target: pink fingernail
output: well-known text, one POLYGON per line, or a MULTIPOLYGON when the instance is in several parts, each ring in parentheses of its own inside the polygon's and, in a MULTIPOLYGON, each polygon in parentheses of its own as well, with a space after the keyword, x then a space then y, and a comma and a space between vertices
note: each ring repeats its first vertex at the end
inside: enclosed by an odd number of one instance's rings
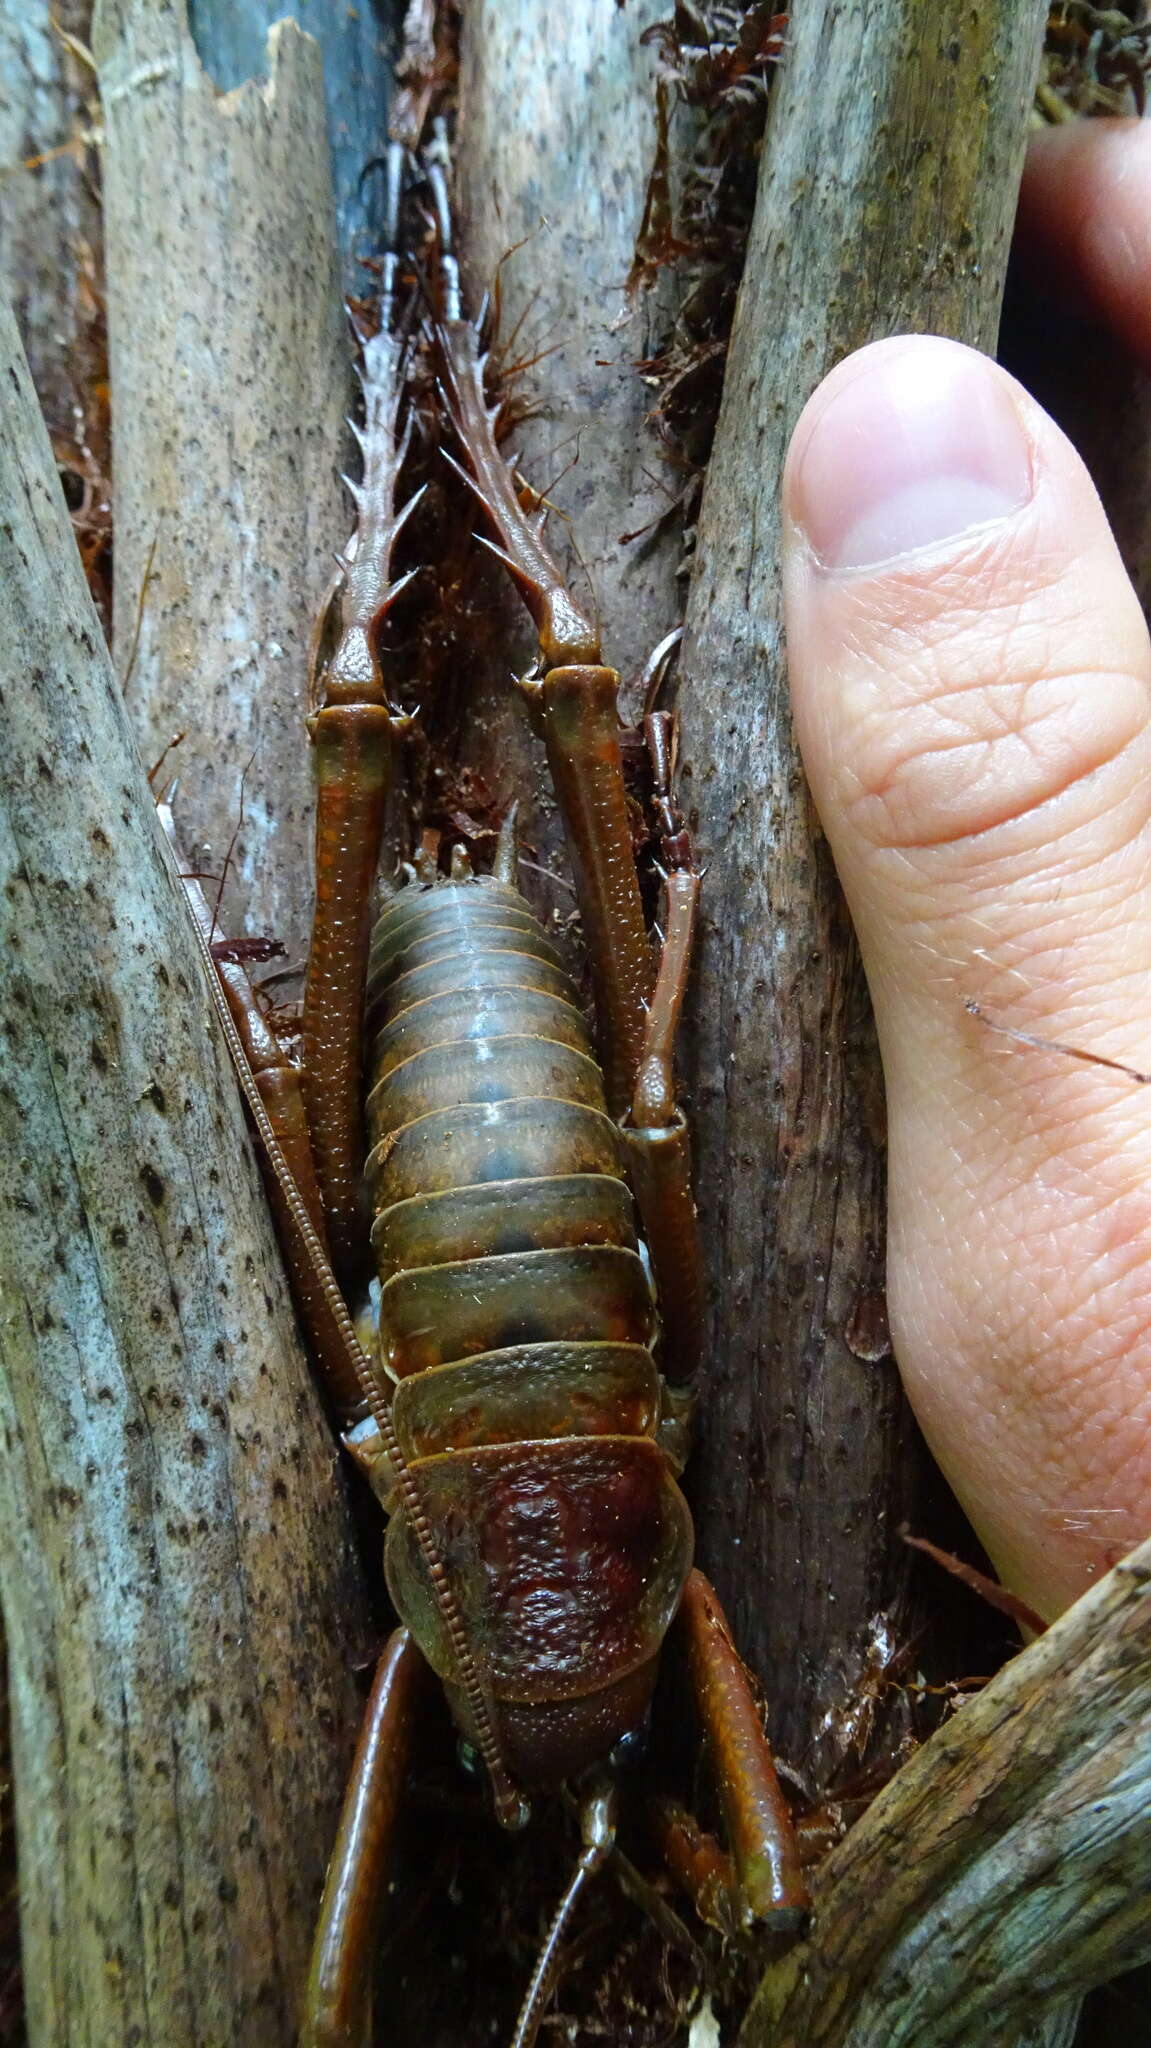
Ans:
POLYGON ((987 360, 958 345, 927 337, 893 348, 880 344, 871 363, 860 357, 821 406, 817 396, 804 441, 803 429, 789 485, 790 513, 805 530, 816 557, 829 568, 860 569, 904 556, 1008 516, 1029 500, 1032 490, 1030 449, 1008 382, 987 360))

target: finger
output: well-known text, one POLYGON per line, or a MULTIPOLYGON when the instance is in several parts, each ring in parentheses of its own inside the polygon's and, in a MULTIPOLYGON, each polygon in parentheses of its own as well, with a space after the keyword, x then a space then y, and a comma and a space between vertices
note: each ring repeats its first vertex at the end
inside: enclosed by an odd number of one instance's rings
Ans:
POLYGON ((925 1433, 1005 1579, 1042 1612, 1055 1612, 1151 1528, 1151 1095, 1114 1073, 1005 1039, 966 1011, 969 1000, 1012 1026, 1151 1068, 1151 668, 1145 628, 1085 469, 1065 438, 1005 372, 958 344, 920 337, 875 344, 840 366, 810 401, 794 436, 785 479, 787 620, 795 718, 810 782, 855 920, 876 1010, 888 1090, 890 1134, 890 1306, 897 1356, 925 1433))
POLYGON ((1094 312, 1145 362, 1151 363, 1151 125, 1135 119, 1076 122, 1049 128, 1031 139, 1020 197, 1018 231, 1032 265, 1045 283, 1094 312))

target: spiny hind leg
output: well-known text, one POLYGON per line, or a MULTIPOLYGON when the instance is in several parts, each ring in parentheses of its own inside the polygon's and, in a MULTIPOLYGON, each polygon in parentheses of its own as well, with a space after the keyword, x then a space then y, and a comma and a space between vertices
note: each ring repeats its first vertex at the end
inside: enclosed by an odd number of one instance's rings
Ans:
POLYGON ((397 746, 411 721, 391 703, 381 647, 385 618, 410 576, 391 577, 394 544, 417 499, 397 509, 396 496, 409 438, 400 428, 408 350, 394 313, 400 200, 404 175, 403 150, 390 146, 388 222, 382 266, 379 331, 368 336, 357 326, 364 421, 351 424, 363 457, 360 481, 345 480, 355 506, 356 528, 339 561, 340 579, 327 599, 315 647, 317 706, 308 722, 316 770, 316 899, 303 1012, 304 1092, 318 1180, 323 1193, 333 1264, 344 1281, 359 1269, 359 1182, 363 1154, 361 1101, 363 989, 370 933, 371 900, 397 746))
MULTIPOLYGON (((699 1354, 701 1274, 683 1123, 671 1088, 671 1044, 688 968, 695 873, 686 834, 671 797, 674 724, 658 713, 644 718, 664 857, 681 892, 675 909, 688 934, 681 953, 673 952, 657 980, 634 863, 631 816, 623 775, 617 672, 602 662, 598 626, 576 601, 544 536, 544 506, 499 447, 500 405, 490 403, 485 389, 486 360, 476 327, 462 316, 446 176, 441 163, 426 165, 439 242, 440 315, 435 328, 446 405, 465 463, 451 463, 472 487, 496 539, 489 544, 513 576, 538 631, 539 672, 520 683, 532 717, 543 738, 572 861, 596 1005, 600 1054, 611 1113, 636 1133, 640 1206, 670 1335, 664 1362, 668 1379, 682 1387, 695 1373, 699 1354), (653 1088, 654 1061, 662 1064, 653 1088), (638 1093, 645 1068, 649 1085, 638 1093)), ((679 637, 669 634, 647 667, 655 689, 679 637)))

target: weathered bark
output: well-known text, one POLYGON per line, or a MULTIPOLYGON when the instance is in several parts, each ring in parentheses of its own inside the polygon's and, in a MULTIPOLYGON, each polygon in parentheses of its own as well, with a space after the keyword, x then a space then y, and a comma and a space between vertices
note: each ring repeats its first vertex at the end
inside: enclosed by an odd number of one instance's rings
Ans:
MULTIPOLYGON (((548 350, 517 387, 533 413, 513 437, 526 476, 553 495, 570 527, 553 516, 548 538, 602 625, 604 658, 632 681, 653 648, 679 619, 682 601, 675 579, 682 537, 663 521, 677 486, 647 423, 648 396, 635 368, 663 339, 663 294, 625 294, 655 151, 655 56, 639 39, 668 12, 663 0, 644 0, 624 12, 611 0, 585 0, 546 10, 529 0, 478 0, 464 11, 456 173, 463 265, 473 310, 499 277, 499 334, 517 337, 511 354, 520 359, 548 350)), ((524 804, 524 835, 539 860, 568 872, 541 744, 532 741, 508 674, 526 667, 536 648, 519 600, 496 584, 508 622, 507 643, 470 692, 461 753, 480 768, 504 802, 517 795, 524 804)), ((565 918, 572 898, 562 891, 547 900, 565 918)))
POLYGON ((835 1764, 835 1707, 854 1682, 872 1614, 889 1609, 897 1637, 907 1633, 906 1566, 893 1532, 913 1506, 908 1424, 883 1332, 884 1231, 880 1085, 861 972, 826 849, 810 812, 791 735, 780 616, 778 483, 787 443, 802 403, 833 363, 856 346, 893 331, 933 330, 993 345, 1045 7, 1008 0, 989 5, 813 0, 795 13, 772 100, 754 223, 702 513, 678 697, 682 728, 681 792, 707 872, 696 996, 685 1035, 696 1122, 699 1197, 715 1295, 699 1499, 703 1562, 718 1579, 744 1652, 769 1683, 773 1724, 787 1754, 805 1755, 816 1777, 835 1764), (827 1713, 827 1742, 811 1741, 827 1713))
MULTIPOLYGON (((103 369, 92 357, 102 331, 99 305, 91 295, 98 267, 101 232, 98 195, 92 175, 94 149, 87 142, 95 80, 52 27, 54 21, 85 42, 90 10, 86 0, 49 7, 49 0, 0 0, 0 291, 10 296, 43 413, 53 434, 91 435, 89 377, 103 369)), ((0 2029, 16 2033, 21 2009, 18 1900, 11 1764, 6 1687, 0 1723, 0 2029)))
POLYGON ((114 430, 117 658, 146 759, 155 760, 179 730, 187 734, 170 767, 182 781, 179 811, 219 864, 235 836, 224 923, 273 933, 300 963, 311 897, 311 768, 302 723, 307 710, 307 654, 313 618, 350 521, 340 481, 352 362, 341 313, 320 61, 315 45, 290 23, 272 32, 267 81, 220 96, 204 72, 187 28, 183 0, 100 0, 93 28, 106 127, 105 216, 114 430))
POLYGON ((1146 1819, 1151 1788, 1151 1548, 1149 1541, 1080 1600, 1032 1647, 1013 1661, 906 1765, 817 1874, 810 1942, 768 1973, 740 2037, 745 2048, 996 2048, 1058 2001, 1151 1956, 1151 1834, 1146 1819))
POLYGON ((359 1610, 335 1460, 306 1374, 225 1055, 216 1047, 202 974, 80 567, 15 328, 4 311, 0 357, 5 403, 0 453, 0 761, 5 1063, 0 1095, 0 1424, 0 1567, 10 1652, 29 2036, 37 2048, 59 2043, 282 2043, 289 2038, 356 1708, 345 1622, 359 1610))
POLYGON ((49 5, 49 0, 0 0, 0 193, 0 273, 8 286, 43 411, 57 428, 67 424, 78 397, 75 354, 84 337, 79 288, 85 264, 100 246, 99 195, 88 173, 89 145, 84 141, 93 113, 94 79, 53 28, 53 22, 84 40, 90 8, 86 0, 49 5))

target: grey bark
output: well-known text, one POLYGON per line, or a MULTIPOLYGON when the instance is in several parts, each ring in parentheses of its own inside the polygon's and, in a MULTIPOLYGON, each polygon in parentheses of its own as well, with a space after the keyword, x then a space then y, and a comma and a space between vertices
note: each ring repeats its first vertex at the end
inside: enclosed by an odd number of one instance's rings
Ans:
POLYGON ((81 336, 77 286, 87 258, 98 249, 100 236, 99 197, 90 175, 91 145, 83 139, 91 134, 97 115, 94 78, 53 29, 53 21, 83 40, 89 11, 86 0, 49 5, 49 0, 0 0, 0 274, 8 285, 43 410, 57 429, 67 425, 78 396, 73 358, 81 336))
POLYGON ((714 1289, 705 1436, 698 1483, 703 1560, 726 1596, 743 1653, 768 1682, 774 1732, 789 1755, 806 1755, 817 1780, 835 1765, 836 1709, 855 1681, 871 1615, 887 1608, 897 1637, 908 1632, 907 1566, 893 1531, 917 1506, 908 1424, 883 1332, 884 1237, 881 1088, 861 972, 830 862, 805 793, 790 726, 780 611, 779 478, 790 433, 805 399, 836 360, 872 338, 904 330, 933 330, 992 347, 1046 7, 1003 0, 990 6, 814 0, 795 12, 772 100, 753 228, 704 502, 680 674, 681 792, 706 870, 702 943, 684 1056, 694 1099, 700 1208, 714 1289))
POLYGON ((5 309, 0 344, 5 407, 0 452, 0 758, 4 1068, 0 1092, 0 1566, 9 1638, 29 2039, 35 2045, 132 2041, 153 2048, 289 2039, 356 1709, 347 1626, 360 1608, 335 1460, 309 1385, 225 1055, 217 1046, 199 963, 80 567, 18 337, 5 309))
POLYGON ((1151 1546, 1149 1541, 1093 1588, 917 1752, 817 1873, 810 1942, 767 1973, 741 2036, 741 2048, 997 2048, 1046 2023, 1050 2039, 1071 2023, 1051 2008, 1151 1956, 1151 1833, 1146 1820, 1151 1782, 1151 1546))
POLYGON ((101 0, 93 27, 107 137, 104 159, 108 302, 114 418, 117 658, 146 759, 153 763, 178 731, 187 735, 170 765, 182 782, 178 819, 188 819, 218 867, 232 844, 232 881, 223 922, 273 934, 300 964, 311 900, 311 769, 302 724, 307 711, 307 654, 313 618, 350 522, 340 481, 352 362, 341 313, 320 60, 315 45, 288 22, 269 39, 268 80, 219 95, 204 71, 187 28, 183 0, 101 0))

